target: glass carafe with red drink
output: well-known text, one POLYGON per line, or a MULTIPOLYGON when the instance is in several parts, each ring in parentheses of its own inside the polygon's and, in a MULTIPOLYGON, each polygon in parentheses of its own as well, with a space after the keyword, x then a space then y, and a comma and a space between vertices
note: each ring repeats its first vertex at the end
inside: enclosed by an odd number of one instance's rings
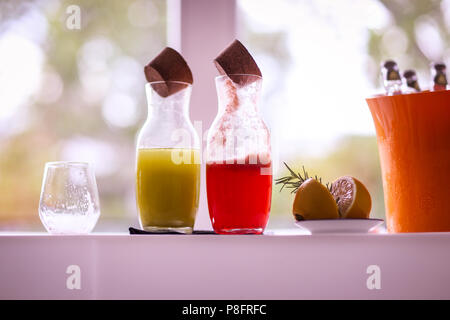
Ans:
POLYGON ((215 231, 220 234, 259 234, 263 232, 268 222, 271 203, 272 181, 272 168, 270 138, 270 133, 260 114, 258 106, 262 82, 262 76, 240 74, 238 75, 225 75, 216 77, 216 86, 218 97, 218 113, 208 133, 206 162, 206 175, 208 206, 212 225, 215 231))

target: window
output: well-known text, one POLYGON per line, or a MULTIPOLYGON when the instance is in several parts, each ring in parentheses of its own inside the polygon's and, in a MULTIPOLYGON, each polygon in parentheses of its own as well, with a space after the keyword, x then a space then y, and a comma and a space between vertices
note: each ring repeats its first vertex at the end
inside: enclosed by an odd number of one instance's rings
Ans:
MULTIPOLYGON (((372 217, 384 218, 384 206, 382 184, 374 127, 365 98, 382 91, 379 75, 379 67, 382 61, 389 58, 396 60, 402 70, 411 68, 417 71, 422 88, 430 87, 429 62, 434 61, 445 61, 450 64, 449 38, 450 24, 450 1, 410 1, 406 3, 401 1, 368 0, 358 1, 300 1, 238 0, 238 16, 240 37, 252 50, 264 76, 264 96, 261 107, 265 118, 272 130, 273 143, 278 159, 278 169, 275 173, 275 178, 288 173, 283 166, 283 161, 300 171, 303 164, 310 173, 319 175, 326 181, 332 181, 342 175, 352 175, 364 182, 373 197, 372 217)), ((274 185, 272 206, 269 227, 292 227, 292 195, 285 191, 279 192, 279 186, 274 185)))
MULTIPOLYGON (((168 43, 182 50, 194 67, 193 72, 204 72, 195 83, 203 89, 193 91, 193 104, 201 102, 202 95, 208 95, 208 104, 215 100, 212 59, 219 51, 211 47, 211 42, 227 44, 235 32, 254 55, 264 75, 262 113, 272 132, 275 161, 275 178, 285 173, 283 161, 297 169, 304 165, 307 170, 329 182, 342 175, 355 175, 367 185, 373 197, 373 217, 384 217, 384 209, 380 170, 372 120, 364 98, 380 90, 378 72, 380 61, 394 57, 402 69, 416 68, 421 86, 426 87, 429 81, 428 63, 439 59, 450 65, 449 37, 450 23, 450 0, 434 1, 397 1, 375 0, 347 1, 236 0, 237 14, 224 17, 224 7, 234 7, 234 0, 207 2, 170 0, 96 1, 21 1, 7 0, 0 3, 0 230, 44 230, 39 220, 37 211, 44 164, 48 161, 77 159, 94 163, 103 212, 95 231, 123 231, 125 226, 138 224, 134 193, 135 135, 146 117, 143 66, 168 43), (192 34, 175 34, 188 23, 185 13, 192 19, 199 14, 209 19, 196 18, 197 27, 207 32, 222 16, 221 29, 214 30, 216 39, 203 39, 192 34), (82 9, 80 30, 67 28, 68 7, 75 4, 82 9), (220 10, 190 10, 199 3, 220 6, 220 10), (208 68, 198 67, 205 62, 194 57, 204 53, 208 68)), ((269 228, 292 227, 291 207, 292 196, 274 184, 272 207, 269 228)), ((192 120, 211 118, 216 109, 191 109, 192 120), (203 118, 200 112, 210 112, 203 118)), ((205 194, 201 197, 202 219, 208 219, 205 194)), ((206 131, 210 124, 205 122, 202 129, 206 131)))
POLYGON ((143 87, 145 80, 142 69, 150 57, 156 55, 166 43, 166 2, 141 0, 133 1, 108 1, 107 5, 101 1, 25 1, 1 1, 0 6, 0 94, 2 100, 0 111, 0 229, 15 230, 44 230, 38 218, 38 205, 44 165, 48 161, 77 159, 94 163, 101 200, 102 217, 95 230, 123 230, 125 225, 136 224, 134 189, 134 141, 136 132, 146 117, 146 105, 143 87), (77 2, 81 8, 81 29, 69 30, 65 21, 68 17, 67 8, 77 2))

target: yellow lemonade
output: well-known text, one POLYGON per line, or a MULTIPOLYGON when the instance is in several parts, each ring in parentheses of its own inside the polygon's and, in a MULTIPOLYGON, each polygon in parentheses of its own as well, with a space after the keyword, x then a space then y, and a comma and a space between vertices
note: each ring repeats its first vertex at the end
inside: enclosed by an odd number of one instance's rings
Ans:
POLYGON ((192 230, 194 223, 199 201, 200 169, 199 158, 200 160, 200 152, 198 149, 170 148, 156 148, 154 149, 138 149, 137 154, 137 168, 136 191, 138 209, 142 228, 152 231, 178 229, 188 232, 192 230))

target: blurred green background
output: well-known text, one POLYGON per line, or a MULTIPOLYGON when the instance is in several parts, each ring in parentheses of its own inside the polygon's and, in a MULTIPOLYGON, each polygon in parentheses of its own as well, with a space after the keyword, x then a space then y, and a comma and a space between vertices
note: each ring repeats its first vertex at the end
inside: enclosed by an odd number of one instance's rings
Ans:
MULTIPOLYGON (((44 165, 47 161, 75 159, 94 162, 101 199, 102 215, 96 231, 125 231, 128 226, 137 224, 134 193, 134 146, 136 133, 146 117, 143 66, 166 45, 167 9, 164 0, 104 1, 24 1, 2 0, 0 6, 0 230, 43 230, 37 212, 44 165), (68 6, 74 4, 82 7, 81 30, 69 30, 66 25, 68 6)), ((367 186, 373 197, 373 217, 384 217, 384 209, 381 176, 374 130, 364 98, 380 90, 378 65, 386 58, 395 58, 402 69, 409 67, 417 70, 422 87, 426 87, 430 80, 428 67, 431 60, 449 61, 450 1, 395 0, 349 1, 270 1, 240 0, 238 4, 238 36, 255 56, 264 74, 265 82, 262 112, 272 131, 276 166, 274 179, 288 173, 282 166, 283 161, 298 170, 303 164, 308 171, 330 182, 342 175, 354 175, 367 186)), ((293 195, 274 186, 270 228, 292 227, 291 207, 293 195)))

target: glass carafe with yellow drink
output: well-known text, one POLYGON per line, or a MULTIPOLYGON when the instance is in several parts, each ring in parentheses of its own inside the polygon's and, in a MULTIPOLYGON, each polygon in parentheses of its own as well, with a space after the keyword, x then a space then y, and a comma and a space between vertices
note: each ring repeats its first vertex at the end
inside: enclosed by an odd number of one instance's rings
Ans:
POLYGON ((137 205, 141 227, 146 231, 161 232, 173 231, 185 233, 192 233, 198 207, 200 178, 200 143, 199 138, 189 118, 189 104, 191 92, 191 84, 177 81, 158 81, 145 84, 148 103, 148 117, 140 131, 137 141, 136 186, 137 205), (160 94, 168 89, 173 95, 160 94))

